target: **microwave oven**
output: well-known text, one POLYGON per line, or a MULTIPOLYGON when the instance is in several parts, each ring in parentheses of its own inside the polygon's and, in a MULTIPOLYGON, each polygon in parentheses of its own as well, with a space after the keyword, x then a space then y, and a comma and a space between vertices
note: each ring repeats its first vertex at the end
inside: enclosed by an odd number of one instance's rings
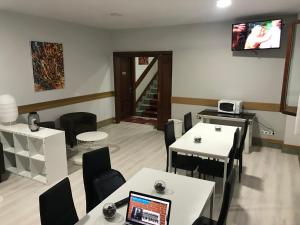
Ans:
POLYGON ((234 114, 238 114, 242 113, 243 107, 243 102, 239 100, 219 100, 218 103, 218 112, 225 113, 234 114))

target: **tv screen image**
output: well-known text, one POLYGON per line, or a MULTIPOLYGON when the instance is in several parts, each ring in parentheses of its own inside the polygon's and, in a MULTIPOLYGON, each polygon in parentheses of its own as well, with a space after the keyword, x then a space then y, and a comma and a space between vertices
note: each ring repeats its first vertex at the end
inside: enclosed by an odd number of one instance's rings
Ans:
POLYGON ((257 22, 240 23, 232 25, 232 51, 238 51, 256 49, 275 49, 280 48, 280 44, 282 25, 282 19, 277 19, 275 20, 269 20, 257 22))

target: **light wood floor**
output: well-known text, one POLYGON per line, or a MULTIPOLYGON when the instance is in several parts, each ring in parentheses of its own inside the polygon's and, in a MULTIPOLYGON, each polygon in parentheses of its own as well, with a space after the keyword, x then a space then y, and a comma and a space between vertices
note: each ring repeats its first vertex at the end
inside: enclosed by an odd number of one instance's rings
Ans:
MULTIPOLYGON (((232 225, 300 225, 300 171, 298 157, 294 155, 284 154, 278 149, 254 147, 252 153, 244 157, 245 164, 243 180, 241 184, 236 183, 234 197, 231 206, 227 224, 232 225)), ((166 153, 164 145, 163 133, 152 128, 153 126, 122 122, 121 124, 115 124, 99 129, 109 133, 109 144, 111 152, 112 167, 122 172, 127 180, 143 167, 148 167, 163 170, 165 169, 166 153)), ((14 175, 10 175, 7 181, 0 183, 0 225, 31 225, 40 224, 39 219, 38 196, 49 187, 25 178, 14 175)), ((81 169, 70 175, 73 196, 78 215, 81 217, 85 214, 85 197, 82 179, 82 171, 81 169)), ((220 207, 221 198, 219 193, 221 188, 221 179, 216 179, 217 183, 217 193, 215 201, 214 216, 217 219, 220 207)))

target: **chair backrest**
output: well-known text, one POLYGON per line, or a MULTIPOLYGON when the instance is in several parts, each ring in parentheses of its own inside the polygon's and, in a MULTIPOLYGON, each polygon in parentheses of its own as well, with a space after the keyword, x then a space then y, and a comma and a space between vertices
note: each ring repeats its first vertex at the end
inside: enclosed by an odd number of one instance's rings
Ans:
POLYGON ((115 191, 126 182, 125 178, 123 176, 119 171, 115 170, 111 170, 103 173, 95 179, 94 178, 93 185, 94 183, 94 188, 97 194, 99 202, 100 203, 111 194, 115 191))
POLYGON ((166 149, 167 149, 167 154, 168 152, 169 146, 175 142, 176 140, 174 130, 174 121, 170 121, 166 123, 164 127, 164 133, 166 149))
POLYGON ((74 204, 70 184, 69 180, 70 179, 66 178, 61 181, 55 185, 39 196, 39 201, 40 213, 41 225, 71 225, 75 224, 78 220, 78 218, 74 204))
POLYGON ((225 225, 231 201, 233 196, 235 181, 235 170, 233 170, 227 179, 227 180, 225 184, 225 188, 224 191, 222 204, 221 209, 217 223, 217 225, 225 225))
MULTIPOLYGON (((169 146, 175 142, 176 141, 174 129, 174 121, 170 121, 166 123, 164 127, 164 132, 165 142, 167 154, 166 168, 166 172, 168 172, 169 158, 169 146)), ((176 152, 172 152, 172 161, 174 162, 177 155, 177 153, 176 152)))
POLYGON ((237 128, 234 134, 233 144, 229 154, 229 160, 228 164, 227 177, 228 177, 232 170, 234 165, 234 161, 238 148, 238 143, 240 134, 239 129, 240 128, 237 128))
POLYGON ((99 202, 97 194, 95 191, 93 182, 96 177, 100 174, 107 171, 111 170, 111 163, 110 159, 109 148, 107 147, 106 147, 96 150, 84 153, 82 162, 83 176, 84 185, 86 197, 86 211, 87 213, 95 207, 99 202))
POLYGON ((248 124, 249 122, 247 118, 244 124, 243 131, 241 138, 240 144, 238 148, 238 153, 241 154, 242 154, 242 153, 244 149, 245 138, 246 138, 248 128, 248 124))
POLYGON ((192 113, 190 112, 184 115, 184 124, 185 132, 186 132, 191 129, 193 125, 192 124, 192 113))
MULTIPOLYGON (((5 171, 4 157, 3 152, 3 146, 1 142, 0 143, 0 177, 2 173, 3 174, 5 171)), ((1 176, 0 178, 0 183, 1 181, 1 176)))

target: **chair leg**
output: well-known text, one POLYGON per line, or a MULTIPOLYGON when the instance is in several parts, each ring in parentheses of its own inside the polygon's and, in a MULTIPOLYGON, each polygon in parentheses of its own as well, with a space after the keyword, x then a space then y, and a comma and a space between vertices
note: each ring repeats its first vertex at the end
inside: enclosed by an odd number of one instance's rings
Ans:
POLYGON ((239 184, 241 181, 242 167, 243 167, 242 162, 242 156, 240 156, 239 159, 239 184))
POLYGON ((176 166, 175 169, 175 175, 177 171, 177 170, 176 166))
MULTIPOLYGON (((168 162, 168 158, 167 158, 167 162, 166 162, 166 172, 168 172, 168 164, 170 163, 168 162)), ((168 156, 167 156, 168 157, 168 156)))

